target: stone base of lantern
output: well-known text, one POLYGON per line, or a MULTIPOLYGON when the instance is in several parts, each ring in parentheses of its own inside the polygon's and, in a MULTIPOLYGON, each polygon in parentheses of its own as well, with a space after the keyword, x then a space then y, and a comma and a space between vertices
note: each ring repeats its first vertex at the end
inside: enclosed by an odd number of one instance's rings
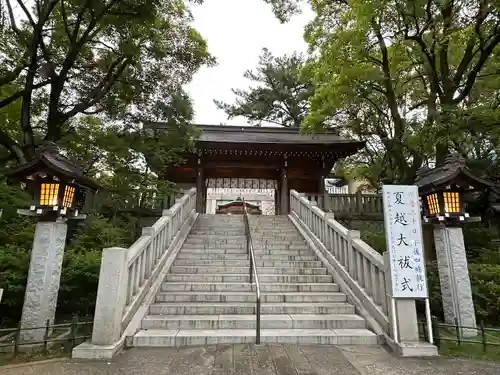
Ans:
POLYGON ((463 337, 472 337, 477 335, 475 313, 470 281, 464 241, 463 232, 461 227, 446 227, 444 224, 434 225, 434 236, 438 266, 445 323, 455 325, 457 321, 460 327, 470 327, 468 328, 461 328, 460 332, 463 337))
POLYGON ((21 321, 21 333, 20 337, 23 342, 43 341, 46 329, 45 328, 48 319, 52 325, 55 316, 60 280, 67 230, 66 219, 59 218, 54 222, 49 222, 41 221, 37 223, 33 245, 21 321))

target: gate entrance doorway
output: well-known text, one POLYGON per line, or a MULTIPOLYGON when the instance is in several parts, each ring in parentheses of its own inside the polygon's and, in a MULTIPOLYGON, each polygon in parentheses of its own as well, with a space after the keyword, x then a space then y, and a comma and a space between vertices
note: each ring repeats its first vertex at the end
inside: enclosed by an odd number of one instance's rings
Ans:
POLYGON ((206 178, 207 196, 203 213, 212 214, 219 213, 228 205, 232 207, 237 205, 236 203, 243 198, 250 205, 256 206, 252 212, 253 214, 270 215, 275 215, 279 214, 279 202, 277 202, 277 193, 278 181, 274 180, 260 179, 230 178, 206 178))

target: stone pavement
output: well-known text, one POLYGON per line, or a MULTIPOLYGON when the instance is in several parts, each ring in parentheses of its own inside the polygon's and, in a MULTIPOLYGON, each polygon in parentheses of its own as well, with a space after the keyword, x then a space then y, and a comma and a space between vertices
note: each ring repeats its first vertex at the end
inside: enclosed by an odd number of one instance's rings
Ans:
POLYGON ((187 348, 133 349, 126 351, 111 362, 77 362, 70 360, 29 365, 12 368, 0 368, 0 375, 140 375, 276 375, 492 375, 500 375, 500 364, 489 363, 442 357, 431 359, 395 358, 379 346, 301 346, 273 344, 256 346, 252 345, 240 344, 236 345, 223 345, 187 348))

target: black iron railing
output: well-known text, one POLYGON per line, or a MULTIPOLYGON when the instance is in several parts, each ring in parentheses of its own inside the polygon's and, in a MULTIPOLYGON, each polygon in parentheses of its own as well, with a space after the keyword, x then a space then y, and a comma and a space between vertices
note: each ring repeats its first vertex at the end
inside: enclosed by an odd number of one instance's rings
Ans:
POLYGON ((4 328, 0 329, 0 366, 11 361, 20 356, 27 360, 31 357, 36 358, 41 357, 52 357, 65 356, 72 351, 73 348, 91 337, 92 327, 93 321, 81 321, 75 316, 70 323, 65 323, 55 324, 47 319, 46 325, 38 327, 22 328, 20 324, 15 328, 4 328), (23 340, 21 336, 25 333, 29 333, 35 331, 41 331, 44 335, 37 340, 23 340))
POLYGON ((247 254, 249 255, 250 265, 250 282, 253 286, 254 283, 256 287, 256 344, 260 344, 261 311, 261 299, 260 286, 259 282, 257 269, 255 261, 255 255, 252 240, 250 229, 249 220, 246 203, 247 202, 243 199, 245 229, 246 243, 247 254))
MULTIPOLYGON (((437 317, 432 317, 432 329, 434 337, 434 342, 437 347, 445 349, 451 348, 456 352, 461 352, 456 349, 462 347, 464 352, 486 352, 488 348, 496 353, 500 352, 500 328, 486 327, 481 320, 478 326, 460 326, 458 321, 455 317, 455 324, 448 324, 440 322, 437 317), (465 338, 464 331, 468 331, 465 338)), ((424 321, 419 322, 419 329, 420 337, 428 342, 427 331, 427 323, 424 321)))

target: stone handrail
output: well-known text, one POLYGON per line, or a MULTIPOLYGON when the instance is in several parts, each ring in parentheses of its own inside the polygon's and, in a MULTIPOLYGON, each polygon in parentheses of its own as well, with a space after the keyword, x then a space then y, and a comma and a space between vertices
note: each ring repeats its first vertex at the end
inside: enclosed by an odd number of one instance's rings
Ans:
POLYGON ((368 194, 360 192, 352 194, 344 194, 340 193, 328 194, 305 193, 305 196, 312 201, 316 201, 319 207, 326 212, 333 212, 336 214, 367 216, 383 217, 383 209, 382 194, 368 194))
POLYGON ((307 232, 315 238, 315 243, 340 278, 352 292, 354 298, 363 306, 358 306, 368 313, 380 326, 387 333, 389 328, 388 305, 386 292, 385 267, 383 257, 371 247, 360 239, 360 231, 349 230, 333 219, 333 214, 322 211, 315 203, 310 201, 297 191, 292 190, 290 195, 291 215, 307 232))
POLYGON ((143 228, 142 235, 136 242, 127 249, 121 248, 107 248, 103 250, 95 312, 92 339, 92 345, 110 345, 119 340, 123 332, 142 303, 152 284, 158 276, 168 256, 168 250, 175 241, 176 237, 183 226, 195 211, 196 201, 196 189, 192 188, 169 209, 163 211, 162 217, 155 222, 151 227, 143 228))

